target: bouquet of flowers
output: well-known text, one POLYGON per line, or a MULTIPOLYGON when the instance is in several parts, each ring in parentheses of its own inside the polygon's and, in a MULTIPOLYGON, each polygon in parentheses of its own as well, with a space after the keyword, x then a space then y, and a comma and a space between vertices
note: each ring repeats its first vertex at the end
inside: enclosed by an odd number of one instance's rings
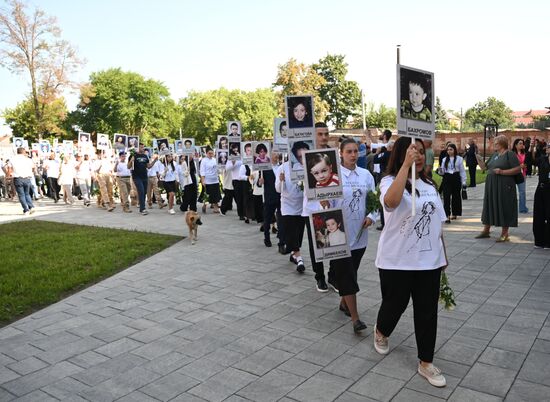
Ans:
POLYGON ((439 301, 443 304, 446 310, 452 311, 456 305, 454 296, 454 292, 449 285, 447 276, 445 272, 446 271, 442 271, 440 283, 440 292, 439 301))
MULTIPOLYGON (((378 211, 381 207, 380 200, 379 202, 380 196, 380 191, 378 187, 373 191, 368 191, 366 198, 366 207, 365 216, 363 220, 371 213, 378 211)), ((357 242, 361 237, 365 229, 364 225, 359 232, 355 240, 357 242)))

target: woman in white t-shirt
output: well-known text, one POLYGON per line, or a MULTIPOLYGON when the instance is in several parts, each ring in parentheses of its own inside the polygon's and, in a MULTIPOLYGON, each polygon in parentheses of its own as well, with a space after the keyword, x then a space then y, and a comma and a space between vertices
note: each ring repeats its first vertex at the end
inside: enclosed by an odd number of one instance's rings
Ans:
POLYGON ((76 173, 73 160, 70 156, 65 156, 62 163, 60 167, 60 171, 58 181, 63 190, 63 199, 66 204, 73 204, 74 200, 72 196, 72 191, 74 178, 76 173))
POLYGON ((174 162, 172 154, 166 154, 164 162, 164 167, 162 177, 164 184, 164 188, 168 196, 168 209, 169 214, 175 214, 173 207, 174 205, 175 195, 177 188, 178 171, 177 171, 175 162, 174 162))
POLYGON ((442 387, 446 385, 446 379, 432 363, 436 340, 439 291, 441 270, 448 266, 442 232, 442 224, 447 218, 435 185, 432 180, 425 175, 424 168, 425 161, 424 146, 421 140, 417 140, 412 145, 410 137, 401 137, 395 143, 387 168, 387 176, 382 179, 380 185, 380 201, 384 208, 385 226, 378 243, 377 257, 375 263, 379 270, 382 301, 374 330, 374 347, 381 355, 389 352, 388 338, 395 328, 411 297, 413 302, 415 333, 419 360, 418 373, 427 379, 433 386, 442 387), (416 213, 412 216, 412 186, 410 176, 412 163, 416 161, 416 213))

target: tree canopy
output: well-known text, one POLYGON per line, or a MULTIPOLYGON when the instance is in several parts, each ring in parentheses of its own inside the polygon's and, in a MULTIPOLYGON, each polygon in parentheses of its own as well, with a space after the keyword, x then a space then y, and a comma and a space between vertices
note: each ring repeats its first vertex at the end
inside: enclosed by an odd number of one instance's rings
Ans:
POLYGON ((77 124, 83 131, 107 133, 112 134, 117 132, 122 133, 140 135, 142 141, 146 142, 152 138, 167 137, 176 138, 179 134, 179 130, 181 122, 181 113, 175 102, 170 98, 170 94, 166 86, 160 82, 152 79, 147 79, 139 74, 132 72, 126 72, 118 68, 97 72, 91 74, 89 83, 81 88, 80 101, 75 111, 70 116, 71 124, 77 124))
POLYGON ((48 16, 41 10, 37 8, 29 15, 25 3, 19 0, 10 0, 6 9, 0 10, 0 65, 17 74, 28 74, 31 88, 29 99, 34 117, 34 123, 30 126, 35 130, 32 134, 40 138, 50 130, 56 123, 47 119, 52 116, 50 112, 51 104, 59 101, 60 93, 67 88, 72 87, 76 84, 69 77, 82 65, 83 61, 79 59, 75 51, 67 41, 61 39, 61 31, 55 18, 48 16))
POLYGON ((328 106, 328 112, 325 120, 333 123, 337 128, 341 128, 345 127, 349 119, 359 116, 361 112, 361 91, 357 82, 347 80, 348 66, 343 55, 328 55, 317 62, 312 67, 315 72, 325 79, 319 89, 319 96, 328 106))
POLYGON ((236 120, 242 122, 243 135, 247 138, 263 139, 273 136, 273 119, 277 114, 277 97, 272 89, 260 89, 250 92, 220 88, 220 89, 202 92, 192 91, 183 99, 179 102, 183 115, 182 127, 184 136, 194 137, 197 143, 206 144, 214 144, 217 136, 227 133, 227 121, 236 120))
POLYGON ((495 119, 499 125, 500 128, 506 128, 510 129, 514 127, 514 121, 512 111, 504 102, 493 97, 488 97, 486 101, 479 102, 465 112, 465 117, 466 123, 474 129, 479 130, 483 128, 483 125, 491 119, 495 119))

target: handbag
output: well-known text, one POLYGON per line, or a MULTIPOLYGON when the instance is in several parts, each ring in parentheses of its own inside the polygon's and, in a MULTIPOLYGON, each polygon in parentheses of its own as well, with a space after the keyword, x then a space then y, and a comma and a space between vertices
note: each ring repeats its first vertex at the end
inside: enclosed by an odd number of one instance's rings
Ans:
POLYGON ((466 188, 462 188, 461 192, 461 196, 462 200, 467 200, 468 198, 467 192, 466 188))
MULTIPOLYGON (((520 184, 524 182, 525 180, 525 179, 521 170, 520 168, 520 172, 515 175, 514 176, 514 180, 516 184, 520 184)), ((509 162, 509 154, 507 151, 507 154, 506 154, 508 162, 509 162)))

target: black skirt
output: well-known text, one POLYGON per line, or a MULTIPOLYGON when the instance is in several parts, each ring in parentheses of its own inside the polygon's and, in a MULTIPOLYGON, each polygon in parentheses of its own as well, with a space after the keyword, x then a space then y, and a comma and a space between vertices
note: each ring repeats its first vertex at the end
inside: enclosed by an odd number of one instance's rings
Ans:
POLYGON ((167 193, 173 192, 174 194, 176 191, 176 182, 174 181, 164 181, 164 188, 167 193))

